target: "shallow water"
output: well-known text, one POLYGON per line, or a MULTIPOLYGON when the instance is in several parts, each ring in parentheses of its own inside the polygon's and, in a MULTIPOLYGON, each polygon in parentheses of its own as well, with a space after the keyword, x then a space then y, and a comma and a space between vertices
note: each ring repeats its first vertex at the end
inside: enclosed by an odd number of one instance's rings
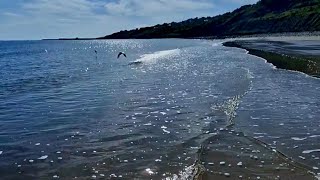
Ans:
POLYGON ((308 169, 319 174, 320 163, 319 158, 320 118, 320 81, 300 73, 276 69, 262 59, 246 54, 245 50, 223 47, 219 41, 194 40, 108 40, 104 41, 22 41, 0 42, 0 175, 7 179, 64 178, 110 178, 115 177, 127 179, 137 178, 143 179, 172 177, 192 165, 197 158, 198 150, 203 146, 209 146, 210 140, 216 136, 225 140, 223 145, 227 147, 235 144, 229 134, 235 131, 259 139, 297 161, 306 164, 308 169), (127 58, 115 58, 120 50, 126 52, 127 58), (233 130, 228 133, 222 133, 226 127, 233 130))

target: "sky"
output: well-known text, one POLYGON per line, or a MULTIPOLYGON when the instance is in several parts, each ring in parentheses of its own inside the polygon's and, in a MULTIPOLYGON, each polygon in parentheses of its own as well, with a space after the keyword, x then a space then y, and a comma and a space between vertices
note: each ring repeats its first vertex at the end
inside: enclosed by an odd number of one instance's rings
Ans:
POLYGON ((49 38, 74 37, 100 37, 122 30, 127 30, 169 22, 177 22, 191 18, 207 16, 213 16, 231 11, 243 5, 256 3, 259 0, 0 0, 0 40, 28 40, 49 38))

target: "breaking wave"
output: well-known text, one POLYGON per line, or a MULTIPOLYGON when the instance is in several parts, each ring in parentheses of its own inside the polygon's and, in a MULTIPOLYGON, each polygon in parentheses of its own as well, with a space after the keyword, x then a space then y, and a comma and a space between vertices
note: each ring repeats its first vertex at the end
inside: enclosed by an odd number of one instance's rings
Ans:
POLYGON ((153 53, 141 55, 140 58, 134 61, 136 63, 149 63, 154 62, 161 59, 169 59, 173 57, 179 56, 181 51, 180 49, 174 49, 170 50, 158 51, 153 53))

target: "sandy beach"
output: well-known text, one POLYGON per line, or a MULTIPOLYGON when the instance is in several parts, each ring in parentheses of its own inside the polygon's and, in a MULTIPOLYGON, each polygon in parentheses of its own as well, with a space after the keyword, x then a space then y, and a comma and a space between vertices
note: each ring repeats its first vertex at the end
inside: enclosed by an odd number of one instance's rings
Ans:
POLYGON ((237 40, 225 42, 224 45, 230 47, 236 47, 245 49, 249 51, 249 54, 255 55, 263 58, 277 67, 277 68, 290 70, 299 71, 315 77, 320 77, 320 43, 319 36, 303 37, 281 37, 265 38, 242 40, 237 40))

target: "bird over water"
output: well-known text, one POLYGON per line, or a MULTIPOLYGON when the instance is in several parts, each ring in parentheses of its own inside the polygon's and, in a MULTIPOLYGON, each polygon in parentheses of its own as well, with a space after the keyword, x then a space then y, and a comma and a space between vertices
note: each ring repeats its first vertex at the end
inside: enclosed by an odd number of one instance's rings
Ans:
POLYGON ((116 57, 118 58, 122 55, 125 57, 127 57, 125 53, 123 52, 119 52, 118 56, 116 57))

